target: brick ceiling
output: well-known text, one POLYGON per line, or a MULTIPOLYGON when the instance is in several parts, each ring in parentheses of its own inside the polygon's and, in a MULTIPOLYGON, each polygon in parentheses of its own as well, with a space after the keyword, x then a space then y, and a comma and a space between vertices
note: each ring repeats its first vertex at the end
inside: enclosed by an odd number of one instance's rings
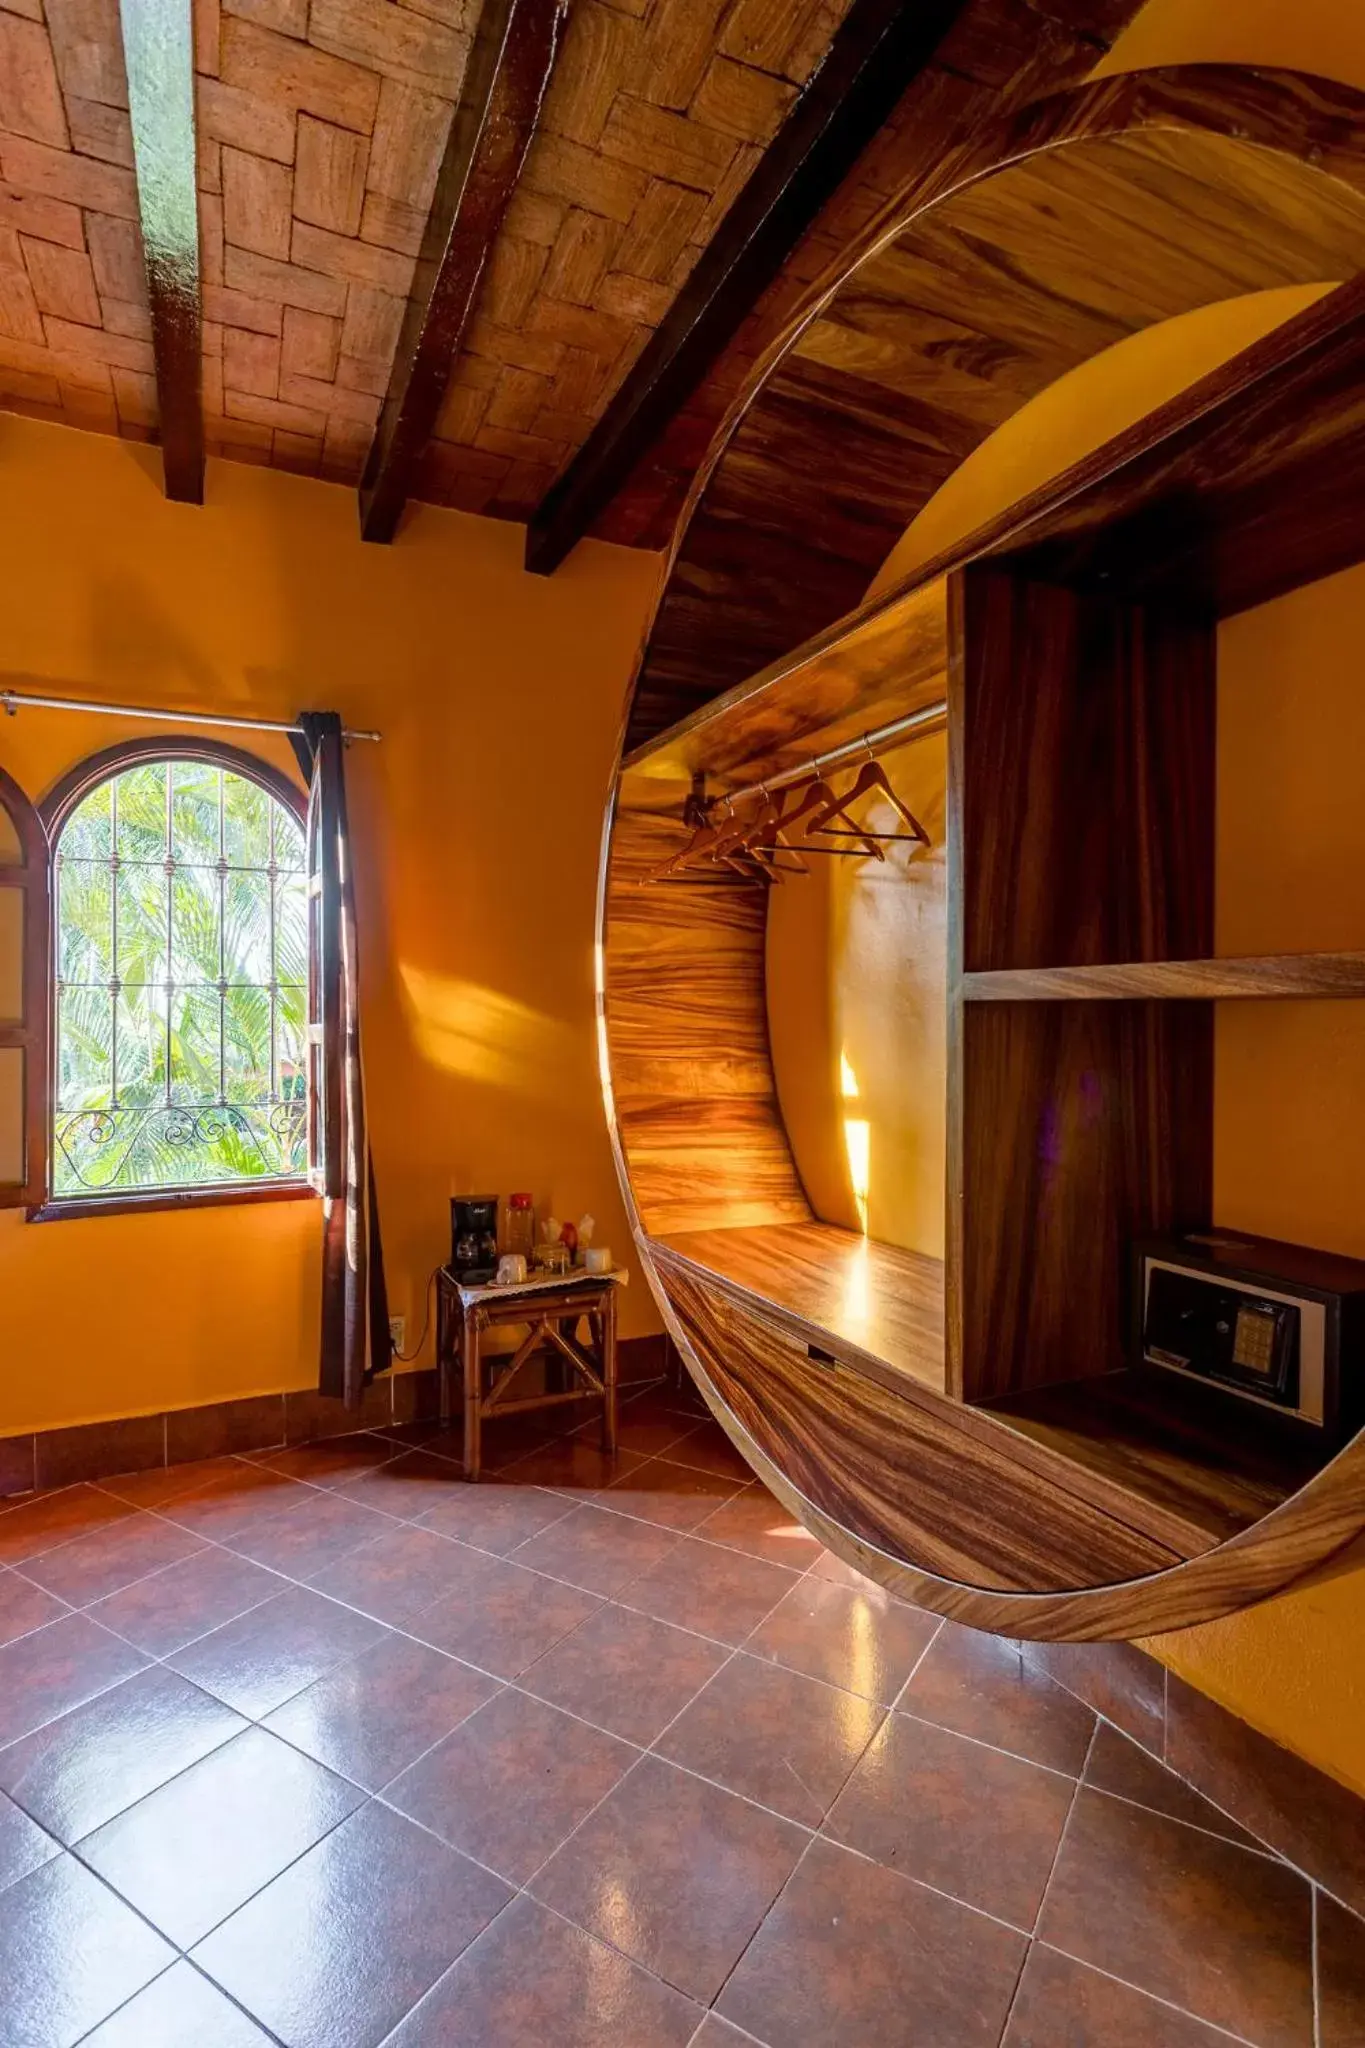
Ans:
MULTIPOLYGON (((197 0, 195 29, 206 441, 211 454, 357 483, 385 389, 426 213, 468 53, 475 0, 197 0)), ((573 0, 562 50, 521 181, 494 247, 417 491, 427 501, 524 518, 606 405, 829 43, 849 0, 573 0)), ((144 439, 156 432, 156 394, 117 0, 0 0, 0 406, 90 429, 144 439)))

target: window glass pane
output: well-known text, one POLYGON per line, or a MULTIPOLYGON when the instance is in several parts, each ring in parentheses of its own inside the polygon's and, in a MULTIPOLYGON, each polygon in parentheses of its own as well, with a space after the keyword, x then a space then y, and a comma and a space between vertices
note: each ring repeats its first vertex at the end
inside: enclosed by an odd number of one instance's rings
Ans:
POLYGON ((118 977, 126 986, 165 982, 167 975, 167 912, 169 879, 162 862, 151 866, 120 866, 116 878, 117 941, 116 964, 118 977))
POLYGON ((209 764, 175 763, 171 771, 172 801, 172 854, 177 862, 212 866, 218 861, 220 853, 219 813, 220 771, 209 764))
POLYGON ((58 1196, 208 1184, 305 1173, 307 1141, 306 1033, 307 909, 303 835, 296 821, 259 784, 211 765, 181 761, 140 764, 100 785, 71 815, 59 846, 56 1111, 54 1126, 54 1191, 58 1196))
POLYGON ((277 803, 274 807, 275 827, 275 865, 282 871, 301 873, 306 869, 306 859, 303 828, 293 816, 277 803))
POLYGON ((224 931, 225 943, 225 978, 229 984, 268 984, 271 978, 271 886, 269 874, 260 871, 230 872, 226 878, 224 931))
POLYGON ((108 860, 113 851, 112 832, 113 784, 106 781, 86 796, 72 814, 62 832, 61 845, 63 853, 68 859, 89 858, 108 860))
POLYGON ((267 1103, 271 1092, 271 998, 267 989, 256 987, 230 987, 224 998, 225 1092, 229 1101, 267 1103))
POLYGON ((175 989, 171 1001, 171 1098, 178 1103, 214 1103, 220 1098, 219 1045, 220 995, 215 987, 193 985, 175 989))
POLYGON ((25 1052, 20 1048, 0 1048, 0 1184, 13 1188, 25 1181, 25 1052))
POLYGON ((117 852, 123 860, 164 861, 167 851, 166 799, 168 763, 146 763, 115 777, 117 817, 117 852))
POLYGON ((219 946, 221 878, 216 868, 177 866, 171 879, 172 923, 172 952, 171 979, 178 985, 211 982, 216 985, 220 974, 220 951, 219 946))
POLYGON ((282 875, 276 881, 276 979, 282 984, 305 986, 307 982, 308 938, 308 902, 306 878, 302 875, 282 875))
POLYGON ((0 1023, 22 1022, 24 1005, 24 978, 25 890, 14 886, 0 886, 0 1023))
POLYGON ((267 867, 270 857, 270 814, 277 806, 265 790, 246 778, 228 773, 224 777, 224 818, 226 859, 235 866, 267 867))
POLYGON ((112 1061, 114 998, 105 986, 66 986, 60 990, 58 1006, 57 1080, 56 1099, 59 1113, 108 1107, 112 1097, 112 1061))
POLYGON ((57 870, 58 977, 63 982, 98 982, 107 984, 113 974, 113 873, 107 862, 71 859, 63 855, 57 870))
POLYGON ((302 1099, 306 1093, 305 1083, 307 1042, 307 991, 305 987, 280 985, 276 1003, 277 1076, 278 1092, 284 1100, 302 1099))
POLYGON ((163 984, 141 988, 126 988, 118 995, 115 1011, 115 1028, 117 1035, 117 1106, 141 1107, 166 1100, 167 998, 163 984))

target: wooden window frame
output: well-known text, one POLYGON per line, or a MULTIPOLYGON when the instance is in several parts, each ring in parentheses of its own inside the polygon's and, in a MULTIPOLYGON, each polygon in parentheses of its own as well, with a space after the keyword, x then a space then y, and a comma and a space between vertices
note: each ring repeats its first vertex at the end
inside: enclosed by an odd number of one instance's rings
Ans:
POLYGON ((24 898, 23 948, 21 966, 22 1010, 19 1021, 0 1025, 0 1046, 24 1054, 23 1182, 6 1185, 4 1208, 22 1208, 47 1190, 49 1168, 51 1095, 50 1077, 52 984, 51 852, 41 813, 14 779, 0 767, 0 801, 17 834, 22 858, 20 868, 6 871, 5 888, 18 890, 24 898))
POLYGON ((38 1223, 316 1198, 316 1187, 307 1175, 262 1181, 122 1192, 103 1196, 53 1198, 50 1192, 51 1158, 57 1067, 55 981, 58 900, 53 881, 60 835, 74 810, 97 786, 140 764, 165 761, 189 761, 222 768, 253 781, 289 811, 307 837, 308 795, 277 766, 230 744, 172 735, 125 740, 86 758, 61 777, 35 809, 48 838, 48 901, 46 918, 34 921, 42 925, 48 1043, 41 1073, 45 1168, 48 1191, 27 1209, 27 1221, 38 1223))

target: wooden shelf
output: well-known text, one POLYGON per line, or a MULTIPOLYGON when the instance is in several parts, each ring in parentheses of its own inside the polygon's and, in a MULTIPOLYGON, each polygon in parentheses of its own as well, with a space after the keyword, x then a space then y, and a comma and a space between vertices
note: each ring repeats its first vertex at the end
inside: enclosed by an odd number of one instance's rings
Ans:
POLYGON ((1278 999, 1365 996, 1365 951, 1153 962, 975 972, 962 976, 962 995, 968 1002, 1164 999, 1278 999))
POLYGON ((947 587, 940 581, 916 587, 865 620, 842 621, 631 752, 622 765, 629 784, 639 780, 675 782, 703 773, 716 786, 745 784, 802 764, 808 758, 947 697, 947 587))
POLYGON ((942 1393, 945 1381, 943 1262, 878 1242, 834 1226, 813 1222, 683 1233, 651 1239, 651 1247, 691 1265, 801 1341, 893 1384, 909 1379, 942 1393))
POLYGON ((984 1411, 1051 1451, 1064 1455, 1075 1469, 1077 1490, 1190 1556, 1247 1529, 1308 1482, 1327 1460, 1326 1450, 1285 1438, 1282 1429, 1249 1404, 1235 1403, 1170 1376, 1126 1371, 1034 1389, 992 1402, 984 1411))

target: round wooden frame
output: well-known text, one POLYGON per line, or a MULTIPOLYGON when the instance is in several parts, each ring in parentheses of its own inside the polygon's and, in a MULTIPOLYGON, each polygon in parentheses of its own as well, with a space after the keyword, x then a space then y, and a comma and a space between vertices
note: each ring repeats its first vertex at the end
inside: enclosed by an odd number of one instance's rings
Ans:
MULTIPOLYGON (((708 499, 762 438, 765 394, 802 333, 873 256, 949 197, 1028 157, 1091 140, 1159 129, 1194 136, 1234 136, 1365 193, 1365 97, 1322 80, 1209 66, 1116 78, 1032 107, 996 134, 967 142, 888 202, 830 284, 828 278, 760 363, 703 460, 677 530, 639 674, 606 827, 599 899, 599 1005, 605 1095, 618 1172, 649 1282, 685 1362, 715 1416, 764 1482, 837 1555, 895 1592, 967 1624, 1016 1636, 1063 1640, 1122 1638, 1188 1626, 1230 1613, 1326 1568, 1365 1530, 1365 1432, 1296 1492, 1239 1534, 1161 1568, 1116 1571, 1103 1582, 1012 1583, 928 1532, 918 1556, 871 1540, 863 1508, 880 1483, 887 1494, 916 1454, 909 1437, 889 1435, 872 1455, 802 1398, 803 1363, 777 1316, 716 1283, 656 1242, 670 1230, 701 1227, 667 1220, 687 1203, 688 1146, 737 1151, 754 1163, 753 1212, 712 1219, 735 1224, 797 1215, 803 1202, 777 1102, 766 1038, 762 920, 710 911, 708 927, 688 930, 689 913, 672 891, 644 912, 638 882, 663 843, 661 820, 623 819, 621 760, 667 721, 652 703, 643 727, 638 716, 657 672, 684 673, 689 658, 706 694, 708 607, 725 585, 723 525, 708 524, 708 499), (713 1071, 726 1046, 735 1049, 721 1097, 701 1109, 699 1073, 713 1071), (698 987, 698 970, 722 962, 713 993, 698 987)), ((1002 1458, 1017 1465, 1016 1477, 1041 1526, 1060 1513, 1042 1470, 1018 1452, 1019 1438, 984 1412, 910 1386, 899 1401, 898 1428, 942 1434, 960 1410, 952 1453, 963 1499, 990 1495, 1002 1458)), ((779 645, 787 582, 800 577, 802 535, 783 557, 780 516, 774 576, 757 580, 779 645)))

